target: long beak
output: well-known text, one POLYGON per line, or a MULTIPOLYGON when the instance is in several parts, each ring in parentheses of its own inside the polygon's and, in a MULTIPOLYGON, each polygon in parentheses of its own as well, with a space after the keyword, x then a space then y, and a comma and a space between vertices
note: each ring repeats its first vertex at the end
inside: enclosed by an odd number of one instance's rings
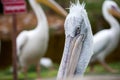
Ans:
POLYGON ((83 41, 84 35, 77 35, 76 37, 72 37, 68 36, 65 41, 65 43, 63 55, 62 59, 58 73, 57 78, 57 80, 62 80, 66 78, 67 77, 69 77, 74 76, 74 75, 77 65, 81 52, 82 47, 83 45, 83 41))
POLYGON ((56 2, 53 0, 36 0, 36 1, 41 3, 51 8, 56 12, 61 15, 65 17, 67 16, 67 12, 56 2))
POLYGON ((120 9, 110 9, 109 12, 114 16, 120 18, 120 9))

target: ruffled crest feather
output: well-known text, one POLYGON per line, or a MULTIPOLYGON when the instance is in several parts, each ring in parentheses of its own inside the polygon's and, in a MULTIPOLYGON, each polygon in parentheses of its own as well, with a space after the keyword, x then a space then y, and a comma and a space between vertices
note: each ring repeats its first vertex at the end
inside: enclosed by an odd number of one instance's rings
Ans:
POLYGON ((75 0, 75 3, 70 2, 70 8, 68 8, 70 11, 70 13, 78 11, 84 10, 85 6, 85 5, 84 1, 81 5, 79 1, 80 0, 75 0))

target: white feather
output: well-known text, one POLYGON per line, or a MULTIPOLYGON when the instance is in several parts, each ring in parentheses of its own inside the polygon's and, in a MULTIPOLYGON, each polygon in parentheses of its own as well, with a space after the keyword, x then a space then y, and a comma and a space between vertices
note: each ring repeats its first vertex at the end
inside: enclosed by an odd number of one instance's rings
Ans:
POLYGON ((43 67, 47 68, 51 68, 53 65, 53 63, 51 59, 50 58, 46 58, 44 57, 40 59, 40 63, 43 67))

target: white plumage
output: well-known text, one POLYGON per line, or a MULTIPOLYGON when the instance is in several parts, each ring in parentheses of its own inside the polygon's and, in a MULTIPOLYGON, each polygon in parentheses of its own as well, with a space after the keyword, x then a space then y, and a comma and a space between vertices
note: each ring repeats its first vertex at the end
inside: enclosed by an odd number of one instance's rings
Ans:
POLYGON ((29 0, 29 2, 33 9, 37 17, 38 23, 36 28, 32 30, 28 31, 23 31, 18 35, 17 40, 17 48, 20 64, 20 65, 24 67, 25 66, 29 66, 31 64, 37 64, 39 61, 41 56, 42 57, 44 55, 48 45, 48 25, 46 17, 44 13, 39 4, 36 4, 38 3, 34 0, 29 0))
POLYGON ((112 72, 115 72, 115 70, 114 70, 108 66, 105 62, 105 60, 106 56, 110 54, 117 46, 119 42, 120 38, 120 25, 118 21, 113 17, 113 14, 111 14, 111 10, 118 11, 120 14, 120 10, 116 3, 112 0, 105 0, 103 4, 102 10, 103 14, 103 15, 105 19, 109 24, 110 25, 110 29, 105 29, 101 31, 100 31, 94 35, 94 54, 91 60, 91 62, 95 62, 93 61, 97 60, 108 70, 112 72))
POLYGON ((39 63, 40 59, 45 53, 47 49, 49 38, 49 31, 47 19, 44 12, 40 6, 37 2, 38 1, 40 2, 45 4, 46 5, 47 5, 53 9, 57 12, 59 12, 60 15, 61 13, 64 17, 66 15, 66 11, 55 2, 53 1, 36 0, 28 0, 36 15, 38 23, 37 24, 36 28, 32 30, 27 31, 23 31, 18 35, 17 40, 17 53, 19 60, 19 65, 23 68, 25 73, 27 72, 27 68, 32 64, 36 65, 37 67, 38 74, 40 69, 39 66, 40 64, 39 63))
POLYGON ((63 80, 64 78, 64 80, 68 77, 73 77, 79 75, 77 76, 82 76, 84 73, 90 60, 93 53, 93 36, 90 23, 89 22, 89 21, 86 10, 84 9, 85 5, 84 3, 82 4, 79 3, 79 0, 75 0, 78 1, 74 4, 71 4, 70 11, 67 17, 66 18, 64 27, 65 29, 65 34, 66 36, 64 50, 62 60, 60 66, 57 77, 58 80, 63 80))
POLYGON ((53 67, 53 63, 51 59, 46 57, 44 57, 40 59, 40 65, 41 65, 46 68, 52 68, 53 67))

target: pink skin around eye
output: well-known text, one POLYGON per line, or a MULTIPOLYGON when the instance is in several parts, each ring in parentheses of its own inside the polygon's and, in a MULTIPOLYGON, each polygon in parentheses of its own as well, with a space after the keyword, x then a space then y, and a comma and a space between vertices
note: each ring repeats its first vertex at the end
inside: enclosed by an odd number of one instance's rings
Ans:
POLYGON ((117 8, 116 7, 112 5, 112 7, 111 8, 115 10, 117 10, 117 8))

